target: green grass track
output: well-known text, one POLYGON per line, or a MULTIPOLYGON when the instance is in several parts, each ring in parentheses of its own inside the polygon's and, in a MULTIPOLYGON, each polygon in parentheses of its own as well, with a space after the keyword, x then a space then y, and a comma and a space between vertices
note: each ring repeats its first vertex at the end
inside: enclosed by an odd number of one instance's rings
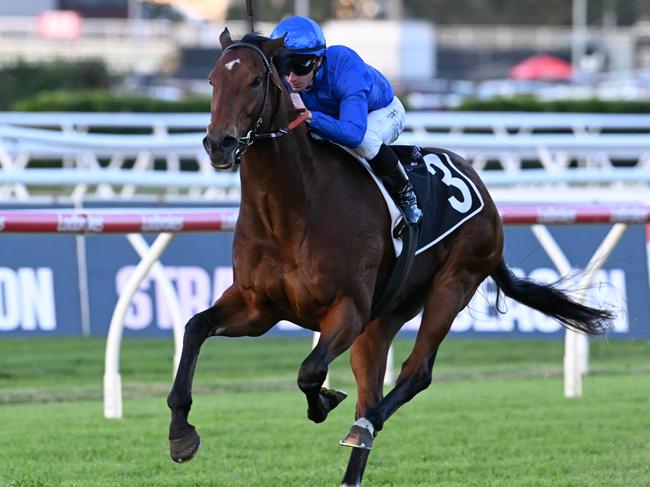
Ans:
MULTIPOLYGON (((352 423, 356 392, 346 356, 339 358, 330 369, 332 386, 348 391, 351 396, 320 426, 306 420, 306 402, 295 384, 298 367, 310 348, 310 339, 214 339, 205 344, 197 369, 191 418, 202 437, 202 447, 195 460, 179 466, 169 460, 166 439, 169 415, 164 399, 170 387, 172 340, 124 339, 120 372, 125 390, 123 420, 104 420, 101 394, 105 340, 73 338, 45 339, 4 339, 0 340, 0 486, 338 486, 350 452, 336 444, 352 423)), ((562 397, 562 341, 486 340, 455 339, 444 343, 435 365, 433 384, 395 414, 376 439, 364 480, 364 486, 650 486, 650 343, 594 341, 591 348, 591 374, 584 380, 584 398, 568 400, 562 397)), ((406 339, 396 342, 396 364, 407 356, 412 343, 406 339)))

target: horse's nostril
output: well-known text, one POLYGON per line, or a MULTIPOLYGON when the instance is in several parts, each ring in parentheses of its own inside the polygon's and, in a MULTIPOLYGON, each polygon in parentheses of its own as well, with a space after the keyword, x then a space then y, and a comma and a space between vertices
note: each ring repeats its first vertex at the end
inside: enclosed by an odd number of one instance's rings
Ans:
POLYGON ((212 151, 212 144, 208 136, 204 137, 202 143, 203 143, 203 147, 209 155, 212 151))
POLYGON ((221 140, 220 145, 221 150, 225 153, 228 153, 232 152, 235 148, 237 144, 237 139, 234 137, 230 136, 226 136, 221 140))

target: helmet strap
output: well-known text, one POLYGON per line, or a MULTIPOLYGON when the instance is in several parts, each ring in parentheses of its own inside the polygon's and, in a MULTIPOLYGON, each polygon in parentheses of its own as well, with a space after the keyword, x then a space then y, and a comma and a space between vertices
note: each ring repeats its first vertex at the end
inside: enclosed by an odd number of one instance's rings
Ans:
POLYGON ((311 90, 316 79, 317 74, 319 70, 325 61, 325 59, 322 55, 317 62, 316 61, 315 66, 313 70, 313 75, 312 79, 310 83, 305 89, 307 91, 311 90))

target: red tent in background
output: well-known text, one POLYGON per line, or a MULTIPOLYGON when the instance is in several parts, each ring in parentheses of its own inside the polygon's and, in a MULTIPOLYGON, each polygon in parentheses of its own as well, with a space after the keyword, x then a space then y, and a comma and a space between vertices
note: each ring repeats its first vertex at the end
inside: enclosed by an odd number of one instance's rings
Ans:
POLYGON ((526 59, 512 68, 509 73, 511 79, 518 80, 569 80, 572 76, 572 68, 570 63, 560 58, 545 54, 538 54, 526 59))

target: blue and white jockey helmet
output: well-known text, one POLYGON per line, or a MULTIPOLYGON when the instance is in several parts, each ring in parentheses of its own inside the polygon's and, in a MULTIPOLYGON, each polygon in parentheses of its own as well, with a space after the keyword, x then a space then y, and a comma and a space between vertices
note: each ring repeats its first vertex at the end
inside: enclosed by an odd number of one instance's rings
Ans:
POLYGON ((313 20, 309 18, 300 16, 294 16, 286 19, 279 23, 271 34, 270 38, 275 39, 280 38, 286 34, 285 44, 286 54, 304 54, 319 57, 324 55, 326 50, 326 44, 324 35, 319 25, 313 20))

